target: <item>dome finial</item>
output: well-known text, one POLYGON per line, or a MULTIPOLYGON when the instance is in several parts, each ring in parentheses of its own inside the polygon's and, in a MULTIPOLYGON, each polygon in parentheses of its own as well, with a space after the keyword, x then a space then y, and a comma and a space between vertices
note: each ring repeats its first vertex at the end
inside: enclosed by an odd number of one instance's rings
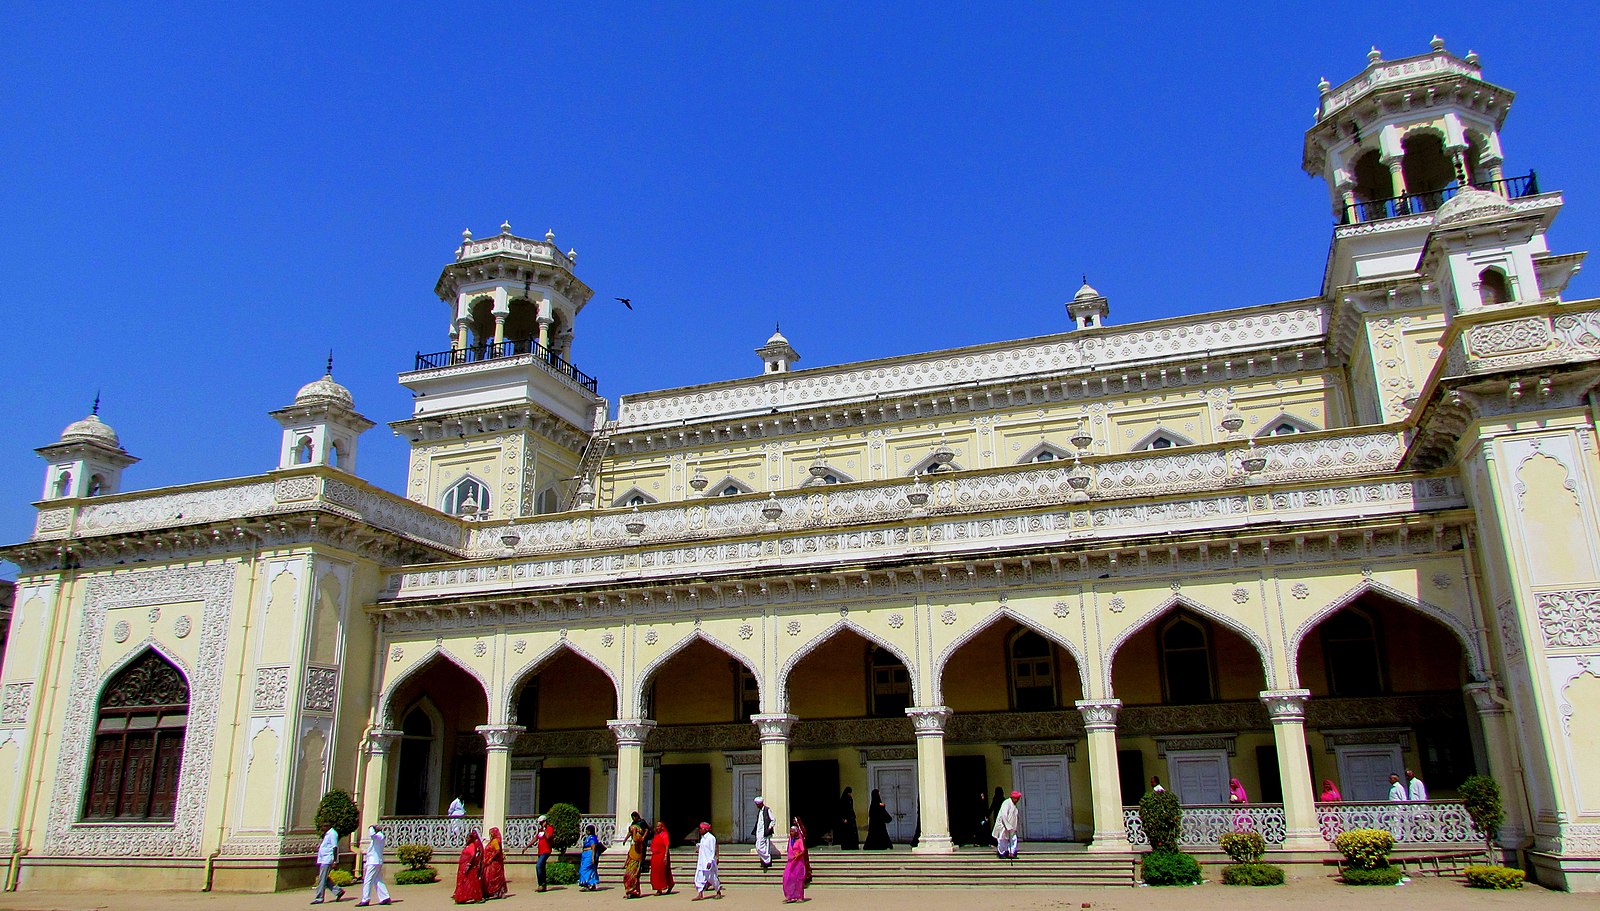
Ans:
POLYGON ((1374 44, 1369 51, 1367 56, 1370 64, 1376 64, 1382 61, 1382 54, 1374 44))
POLYGON ((1318 86, 1319 92, 1322 94, 1326 94, 1331 91, 1332 85, 1324 75, 1319 81, 1318 86))
POLYGON ((91 415, 97 416, 100 405, 101 394, 99 389, 97 389, 92 406, 91 415))
POLYGON ((333 349, 330 348, 327 358, 326 365, 326 375, 331 377, 333 368, 333 349))
POLYGON ((500 227, 502 234, 511 234, 511 226, 508 219, 505 219, 500 227))
POLYGON ((547 243, 553 243, 555 236, 552 228, 548 229, 545 235, 545 239, 547 243))
POLYGON ((1430 49, 1436 53, 1445 51, 1445 42, 1439 35, 1435 34, 1430 41, 1430 49))
POLYGON ((461 233, 464 242, 470 242, 473 238, 470 228, 465 228, 461 233))

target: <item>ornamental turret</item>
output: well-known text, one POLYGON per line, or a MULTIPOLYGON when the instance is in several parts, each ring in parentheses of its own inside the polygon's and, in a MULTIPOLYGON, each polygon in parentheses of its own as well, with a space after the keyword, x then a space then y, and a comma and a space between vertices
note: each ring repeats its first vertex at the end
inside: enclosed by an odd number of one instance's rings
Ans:
POLYGON ((301 387, 291 405, 270 413, 283 428, 278 469, 284 469, 312 465, 335 467, 352 474, 356 472, 356 450, 359 436, 375 424, 354 410, 350 391, 332 378, 332 358, 330 354, 326 375, 301 387))
POLYGON ((99 401, 97 397, 91 414, 67 426, 57 442, 34 450, 48 462, 43 498, 47 500, 107 495, 120 492, 122 470, 139 460, 124 450, 115 431, 98 417, 99 401))

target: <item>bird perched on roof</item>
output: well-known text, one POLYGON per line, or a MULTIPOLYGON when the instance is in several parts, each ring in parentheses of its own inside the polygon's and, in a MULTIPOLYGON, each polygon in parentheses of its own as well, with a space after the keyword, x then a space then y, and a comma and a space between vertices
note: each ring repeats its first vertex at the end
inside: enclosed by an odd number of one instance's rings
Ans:
POLYGON ((624 304, 630 311, 634 309, 631 304, 631 299, 619 297, 615 297, 614 299, 624 304))

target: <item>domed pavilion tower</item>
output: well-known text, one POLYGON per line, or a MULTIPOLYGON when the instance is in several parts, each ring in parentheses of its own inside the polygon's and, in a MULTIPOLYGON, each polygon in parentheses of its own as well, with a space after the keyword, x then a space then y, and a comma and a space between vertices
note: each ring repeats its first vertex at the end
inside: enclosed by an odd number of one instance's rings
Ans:
POLYGON ((121 490, 121 470, 139 461, 122 447, 115 431, 98 417, 98 398, 90 415, 65 427, 58 442, 34 450, 49 463, 42 500, 99 496, 116 493, 121 490))

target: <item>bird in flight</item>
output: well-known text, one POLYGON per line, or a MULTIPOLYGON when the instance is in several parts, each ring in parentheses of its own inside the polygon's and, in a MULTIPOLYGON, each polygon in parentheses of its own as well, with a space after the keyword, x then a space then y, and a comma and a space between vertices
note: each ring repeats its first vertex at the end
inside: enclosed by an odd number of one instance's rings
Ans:
POLYGON ((634 309, 631 304, 631 299, 627 298, 617 297, 614 299, 624 304, 630 311, 634 309))

